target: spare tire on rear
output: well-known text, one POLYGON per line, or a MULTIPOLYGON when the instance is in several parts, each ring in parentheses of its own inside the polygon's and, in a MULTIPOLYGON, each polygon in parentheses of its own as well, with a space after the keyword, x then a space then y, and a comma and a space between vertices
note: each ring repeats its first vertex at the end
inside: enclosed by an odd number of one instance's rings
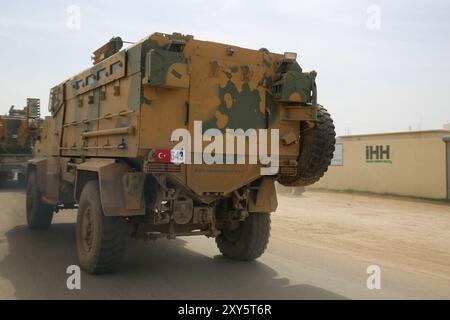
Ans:
POLYGON ((297 176, 283 176, 279 179, 279 183, 286 186, 305 186, 310 185, 318 181, 327 171, 333 157, 336 140, 335 127, 331 116, 323 106, 318 105, 317 116, 317 121, 313 124, 306 122, 301 122, 300 135, 300 151, 297 168, 297 176))

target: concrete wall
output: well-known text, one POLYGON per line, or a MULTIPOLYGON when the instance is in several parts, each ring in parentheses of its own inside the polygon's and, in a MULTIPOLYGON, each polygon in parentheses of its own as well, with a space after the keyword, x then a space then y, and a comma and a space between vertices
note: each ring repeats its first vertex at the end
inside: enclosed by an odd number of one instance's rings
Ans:
POLYGON ((447 199, 449 199, 450 201, 450 137, 447 137, 444 139, 446 143, 446 152, 447 170, 447 199))
POLYGON ((362 191, 420 197, 436 199, 447 199, 447 174, 446 145, 442 138, 450 135, 450 131, 446 130, 429 131, 396 133, 370 135, 350 136, 341 137, 340 141, 343 145, 343 166, 330 166, 328 173, 312 188, 323 188, 335 190, 345 190, 362 191))

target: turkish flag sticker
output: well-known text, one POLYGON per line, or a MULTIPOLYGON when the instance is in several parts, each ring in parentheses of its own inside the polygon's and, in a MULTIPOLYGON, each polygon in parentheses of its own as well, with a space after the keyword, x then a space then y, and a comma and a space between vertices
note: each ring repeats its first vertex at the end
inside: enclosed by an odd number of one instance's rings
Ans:
POLYGON ((168 149, 155 149, 155 162, 164 163, 169 163, 171 159, 171 151, 168 149))

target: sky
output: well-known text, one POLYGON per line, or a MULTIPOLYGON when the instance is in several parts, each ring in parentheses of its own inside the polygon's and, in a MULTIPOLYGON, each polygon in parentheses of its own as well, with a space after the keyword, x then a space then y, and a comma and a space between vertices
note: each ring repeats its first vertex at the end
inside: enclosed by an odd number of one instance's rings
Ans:
POLYGON ((91 53, 115 35, 127 41, 137 41, 155 32, 192 34, 197 39, 226 43, 254 49, 265 48, 278 53, 293 51, 298 53, 298 60, 304 71, 316 70, 319 102, 333 115, 338 135, 415 130, 441 129, 444 123, 450 122, 450 0, 371 0, 306 0, 248 1, 227 0, 160 1, 140 0, 116 1, 112 0, 82 1, 49 0, 33 1, 0 1, 0 114, 5 114, 11 105, 25 106, 27 97, 41 98, 43 114, 47 114, 49 88, 91 66, 91 53))

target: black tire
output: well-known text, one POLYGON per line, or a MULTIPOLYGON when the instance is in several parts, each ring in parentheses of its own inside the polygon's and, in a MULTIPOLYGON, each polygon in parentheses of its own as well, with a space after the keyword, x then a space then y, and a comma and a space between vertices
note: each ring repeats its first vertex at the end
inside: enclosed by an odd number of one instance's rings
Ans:
POLYGON ((27 223, 30 228, 36 230, 41 230, 48 229, 51 225, 52 220, 54 211, 52 206, 42 202, 42 197, 38 189, 36 173, 33 170, 29 175, 27 183, 26 198, 26 213, 27 223))
POLYGON ((232 231, 225 229, 223 229, 221 234, 216 237, 216 243, 221 253, 225 256, 234 260, 245 261, 255 260, 263 254, 269 241, 270 235, 270 223, 271 221, 269 213, 251 213, 244 221, 240 222, 240 227, 232 231))
POLYGON ((92 180, 86 183, 81 193, 78 211, 76 230, 76 237, 77 253, 80 266, 83 270, 91 274, 98 274, 110 272, 117 270, 121 263, 125 252, 126 242, 128 234, 128 228, 124 217, 110 217, 104 216, 101 204, 99 186, 98 181, 92 180))
POLYGON ((295 177, 280 177, 279 182, 284 185, 303 186, 310 185, 320 180, 327 171, 333 157, 335 147, 336 139, 335 127, 331 116, 323 106, 318 105, 317 116, 317 120, 312 128, 307 122, 302 123, 300 129, 301 133, 300 138, 300 153, 298 161, 297 174, 295 177))

